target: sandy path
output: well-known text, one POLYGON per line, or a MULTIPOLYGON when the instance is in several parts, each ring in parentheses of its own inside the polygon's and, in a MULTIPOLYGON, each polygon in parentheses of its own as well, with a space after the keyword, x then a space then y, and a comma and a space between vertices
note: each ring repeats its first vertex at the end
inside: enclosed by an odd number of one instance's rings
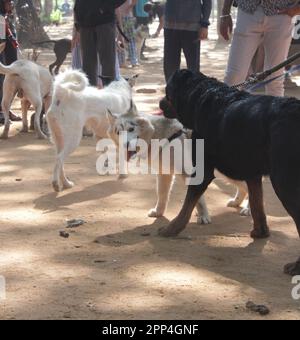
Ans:
MULTIPOLYGON (((234 192, 233 188, 220 178, 210 188, 207 197, 213 220, 212 226, 197 226, 195 216, 181 238, 168 240, 157 237, 157 229, 177 214, 185 194, 185 187, 178 182, 175 186, 166 219, 155 221, 147 217, 147 211, 155 204, 155 177, 132 176, 121 183, 113 177, 98 177, 95 168, 96 159, 95 144, 92 139, 84 139, 82 145, 68 161, 66 166, 68 174, 76 183, 75 189, 59 194, 53 193, 50 185, 53 162, 52 147, 45 141, 38 141, 33 134, 24 135, 18 133, 19 124, 14 124, 13 137, 6 141, 0 141, 0 186, 1 190, 0 213, 1 218, 0 239, 0 275, 5 276, 7 284, 7 299, 0 302, 0 319, 52 319, 56 318, 75 319, 134 319, 138 318, 151 319, 253 319, 259 317, 245 310, 245 304, 249 300, 270 306, 271 314, 265 318, 300 319, 300 303, 291 299, 291 279, 282 273, 282 266, 299 256, 299 242, 295 227, 275 196, 268 180, 265 181, 267 211, 272 232, 270 240, 253 242, 250 238, 251 218, 241 218, 236 211, 225 207, 227 201, 234 192), (65 219, 82 218, 88 223, 72 232, 69 239, 59 238, 59 231, 64 229, 65 219)), ((155 95, 134 95, 140 109, 149 112, 156 110, 163 86, 161 56, 162 38, 149 42, 150 46, 159 48, 140 71, 139 87, 159 87, 155 95)), ((227 46, 215 50, 215 40, 204 43, 202 54, 204 71, 222 79, 227 57, 227 46)), ((58 36, 65 36, 69 31, 69 26, 63 26, 59 32, 52 30, 58 36)), ((40 56, 41 62, 48 64, 51 56, 48 52, 40 56)))

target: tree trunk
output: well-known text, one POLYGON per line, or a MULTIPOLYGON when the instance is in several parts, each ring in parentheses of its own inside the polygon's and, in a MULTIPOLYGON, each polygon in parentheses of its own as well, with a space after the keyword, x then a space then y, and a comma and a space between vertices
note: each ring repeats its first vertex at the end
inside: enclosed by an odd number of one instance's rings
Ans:
POLYGON ((33 47, 32 42, 42 41, 49 40, 49 38, 44 29, 40 19, 38 15, 37 10, 33 3, 34 0, 16 0, 16 10, 19 21, 18 26, 18 39, 23 49, 24 48, 29 48, 33 47))

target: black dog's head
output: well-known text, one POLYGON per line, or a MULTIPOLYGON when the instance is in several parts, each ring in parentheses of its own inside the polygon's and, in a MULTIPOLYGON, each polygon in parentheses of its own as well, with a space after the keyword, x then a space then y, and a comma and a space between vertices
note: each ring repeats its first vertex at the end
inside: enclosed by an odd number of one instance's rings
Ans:
MULTIPOLYGON (((170 79, 167 85, 166 90, 166 96, 161 100, 160 104, 160 108, 164 113, 164 117, 171 119, 179 119, 181 122, 184 117, 182 117, 186 105, 185 105, 188 99, 187 97, 189 93, 189 89, 191 82, 195 79, 196 74, 188 70, 181 70, 174 73, 174 74, 170 79)), ((199 76, 199 74, 196 75, 199 76)))

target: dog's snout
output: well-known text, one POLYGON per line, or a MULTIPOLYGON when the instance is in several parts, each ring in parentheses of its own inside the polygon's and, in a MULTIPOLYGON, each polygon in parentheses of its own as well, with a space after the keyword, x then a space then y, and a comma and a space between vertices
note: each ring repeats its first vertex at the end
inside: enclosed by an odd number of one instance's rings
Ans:
POLYGON ((164 97, 160 102, 160 108, 163 112, 165 117, 170 119, 174 119, 177 118, 176 115, 176 113, 167 97, 164 97))

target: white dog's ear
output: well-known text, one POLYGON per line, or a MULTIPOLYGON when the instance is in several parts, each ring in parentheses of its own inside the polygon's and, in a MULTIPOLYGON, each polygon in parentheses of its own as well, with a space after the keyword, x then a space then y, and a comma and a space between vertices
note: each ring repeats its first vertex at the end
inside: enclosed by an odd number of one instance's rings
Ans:
POLYGON ((139 74, 137 74, 131 77, 127 80, 129 84, 132 88, 136 85, 137 80, 139 76, 139 74))
POLYGON ((106 114, 108 120, 111 125, 115 125, 114 124, 117 118, 108 108, 106 114))

